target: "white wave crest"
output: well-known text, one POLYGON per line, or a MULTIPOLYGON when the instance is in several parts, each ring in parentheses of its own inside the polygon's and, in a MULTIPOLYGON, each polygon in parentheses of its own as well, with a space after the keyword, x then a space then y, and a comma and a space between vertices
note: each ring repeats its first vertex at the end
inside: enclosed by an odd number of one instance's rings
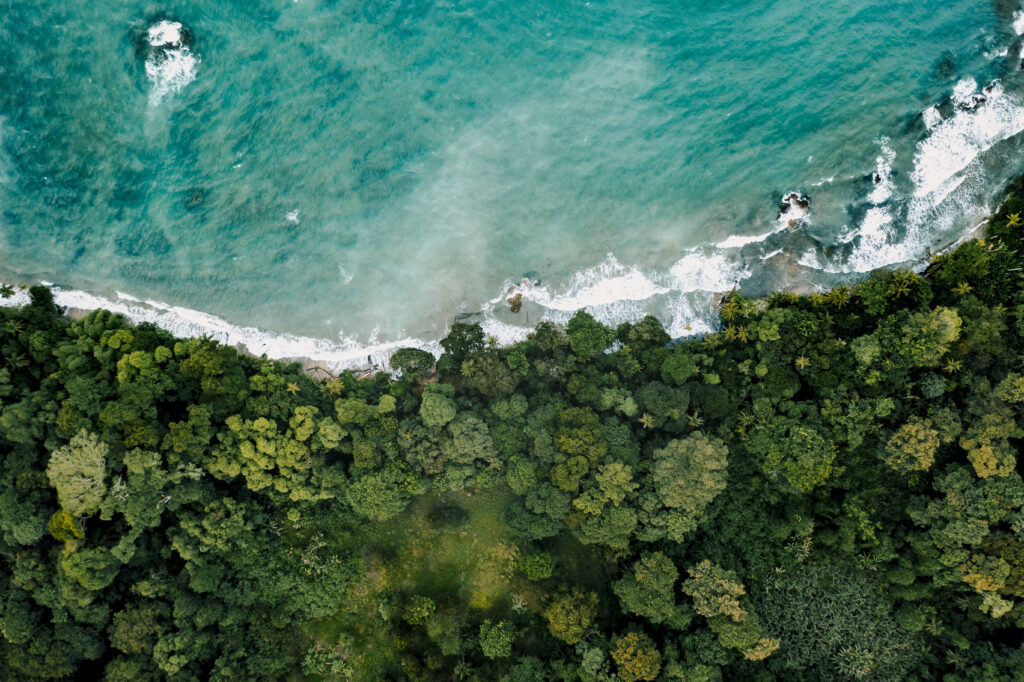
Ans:
MULTIPOLYGON (((225 345, 240 347, 250 354, 277 359, 307 359, 333 371, 371 366, 386 367, 391 354, 401 347, 418 347, 438 355, 442 352, 438 342, 409 338, 386 342, 371 341, 367 345, 345 337, 336 342, 326 339, 277 333, 253 327, 236 326, 214 315, 153 300, 144 301, 118 291, 116 300, 95 295, 83 291, 52 286, 55 303, 66 308, 85 310, 104 309, 121 314, 134 323, 149 322, 179 337, 200 337, 206 335, 225 345)), ((18 291, 11 299, 0 299, 0 306, 16 306, 30 303, 27 291, 18 291)))
POLYGON ((679 260, 671 267, 669 272, 673 279, 673 290, 681 292, 723 292, 731 290, 740 281, 750 276, 750 271, 744 267, 742 263, 727 258, 725 254, 714 254, 707 256, 698 252, 692 252, 679 260))
POLYGON ((797 260, 797 264, 811 269, 827 271, 826 265, 825 267, 819 258, 815 248, 810 248, 801 255, 797 260))
POLYGON ((178 22, 173 22, 164 20, 147 29, 149 40, 154 49, 152 55, 145 61, 145 72, 151 84, 148 103, 152 106, 158 106, 168 95, 177 93, 196 79, 196 68, 199 61, 192 53, 189 47, 182 43, 182 25, 178 22))
POLYGON ((908 255, 913 247, 905 242, 889 243, 893 235, 893 217, 887 208, 875 206, 867 210, 858 233, 860 241, 846 263, 846 270, 857 272, 867 272, 883 265, 909 260, 908 255))
POLYGON ((927 253, 935 234, 951 227, 955 215, 968 215, 979 212, 980 207, 966 204, 964 198, 950 197, 971 175, 977 158, 1000 142, 1024 131, 1024 107, 1004 91, 998 80, 979 91, 973 78, 958 82, 952 94, 953 114, 944 120, 935 106, 925 109, 923 117, 928 133, 916 146, 910 177, 915 187, 907 205, 902 235, 898 235, 894 225, 894 216, 887 203, 894 193, 894 187, 886 182, 883 168, 891 166, 891 159, 885 158, 876 171, 882 180, 868 198, 873 205, 866 213, 855 233, 841 240, 846 243, 859 238, 847 261, 840 266, 812 262, 809 253, 801 257, 800 264, 826 271, 865 272, 882 267, 918 260, 927 253), (939 206, 950 205, 950 210, 939 211, 939 206))
POLYGON ((808 198, 796 191, 789 191, 783 195, 782 201, 779 208, 776 231, 780 231, 797 226, 802 223, 806 223, 810 222, 810 211, 808 198))
POLYGON ((543 321, 565 324, 577 310, 585 309, 599 321, 613 328, 624 322, 635 322, 648 314, 656 313, 670 335, 678 337, 713 331, 716 319, 713 304, 714 295, 730 290, 751 274, 741 261, 719 253, 707 255, 695 248, 676 262, 667 272, 659 270, 644 273, 635 267, 624 266, 610 253, 602 263, 576 273, 564 288, 535 284, 527 280, 517 283, 506 282, 500 295, 486 302, 481 309, 483 331, 504 346, 526 338, 536 323, 543 321), (507 307, 509 298, 519 293, 521 302, 530 302, 541 309, 538 317, 536 309, 525 313, 524 327, 510 322, 502 311, 507 307))
POLYGON ((182 37, 182 24, 179 22, 163 20, 148 28, 148 36, 150 44, 155 47, 170 46, 180 46, 182 37))
POLYGON ((779 226, 774 229, 758 235, 748 236, 733 235, 722 241, 715 244, 715 248, 726 249, 740 248, 748 244, 762 242, 772 235, 786 229, 789 226, 779 226))
POLYGON ((882 152, 876 159, 876 167, 873 177, 874 187, 867 200, 876 206, 889 200, 892 196, 895 189, 892 179, 892 164, 895 159, 895 153, 891 147, 889 138, 883 137, 876 141, 882 152))
POLYGON ((955 114, 932 127, 928 136, 917 145, 911 177, 915 185, 915 197, 922 197, 937 193, 942 195, 933 198, 930 203, 939 203, 958 183, 953 182, 958 174, 966 168, 982 153, 998 142, 1024 130, 1024 108, 1010 98, 997 81, 985 89, 983 102, 977 103, 976 97, 982 97, 973 78, 958 82, 952 99, 957 108, 955 114))
POLYGON ((640 301, 669 292, 666 288, 657 285, 635 267, 624 267, 612 254, 608 254, 607 259, 597 266, 579 272, 574 275, 566 291, 554 294, 545 286, 521 285, 517 290, 524 298, 551 310, 570 311, 626 301, 640 301))
POLYGON ((931 106, 922 111, 922 118, 926 129, 931 130, 935 128, 943 120, 941 114, 936 106, 931 106))
POLYGON ((708 293, 704 295, 692 296, 679 296, 668 308, 667 322, 665 328, 667 333, 674 338, 680 338, 700 334, 707 334, 714 331, 714 294, 708 293))

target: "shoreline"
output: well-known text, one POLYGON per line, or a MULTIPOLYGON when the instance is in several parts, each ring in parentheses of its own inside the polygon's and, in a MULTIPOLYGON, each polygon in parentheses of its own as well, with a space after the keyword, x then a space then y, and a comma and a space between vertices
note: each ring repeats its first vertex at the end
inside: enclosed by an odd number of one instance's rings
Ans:
MULTIPOLYGON (((207 335, 243 354, 258 358, 262 357, 286 363, 299 363, 304 373, 314 378, 330 379, 347 370, 362 377, 390 370, 388 362, 393 353, 402 347, 417 347, 432 353, 437 358, 441 352, 439 339, 423 343, 419 338, 365 345, 337 343, 324 339, 276 333, 256 327, 237 327, 211 314, 152 301, 143 301, 117 292, 119 300, 106 299, 83 291, 64 289, 44 280, 35 283, 50 287, 58 304, 64 308, 66 316, 74 320, 81 319, 95 310, 104 309, 123 315, 134 324, 149 322, 177 336, 196 337, 207 335), (287 353, 273 351, 283 342, 287 348, 313 347, 315 352, 287 353), (192 323, 182 330, 183 320, 192 323), (99 305, 76 305, 86 301, 99 305), (169 324, 167 317, 173 317, 176 324, 169 324), (188 326, 201 333, 188 333, 188 326)), ((901 265, 919 273, 927 268, 934 256, 949 252, 971 239, 984 238, 991 213, 980 220, 956 239, 935 250, 929 249, 920 259, 901 265)), ((805 279, 793 281, 779 290, 800 295, 809 295, 828 289, 805 279)), ((27 293, 19 288, 11 299, 0 299, 2 307, 27 304, 27 293)), ((736 287, 726 291, 711 292, 712 309, 716 308, 724 297, 735 291, 736 287)), ((672 340, 701 336, 706 332, 695 331, 672 340)), ((479 316, 481 312, 461 315, 468 323, 479 316)), ((509 324, 502 317, 492 320, 499 324, 509 324)), ((531 324, 528 311, 525 316, 527 325, 531 324)))

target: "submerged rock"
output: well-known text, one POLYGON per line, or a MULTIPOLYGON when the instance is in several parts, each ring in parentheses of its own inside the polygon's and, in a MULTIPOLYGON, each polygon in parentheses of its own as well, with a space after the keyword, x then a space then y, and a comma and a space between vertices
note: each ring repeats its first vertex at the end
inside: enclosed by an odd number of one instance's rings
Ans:
POLYGON ((159 60, 167 57, 166 52, 190 47, 193 42, 193 33, 180 22, 169 18, 156 19, 150 24, 136 32, 134 41, 137 57, 147 61, 154 59, 159 60))
POLYGON ((805 211, 810 209, 810 201, 806 196, 797 192, 788 192, 783 198, 779 206, 779 212, 780 216, 789 212, 795 207, 805 211))
POLYGON ((195 188, 190 190, 184 201, 185 207, 189 210, 193 210, 203 205, 206 200, 206 190, 202 188, 195 188))
POLYGON ((973 111, 985 103, 986 103, 988 98, 984 95, 980 93, 976 93, 964 100, 956 102, 955 106, 958 110, 965 111, 973 111))
POLYGON ((960 111, 971 112, 975 111, 985 104, 989 99, 1001 93, 1001 86, 998 80, 994 80, 982 88, 980 92, 974 91, 976 87, 973 81, 963 81, 957 85, 951 98, 953 111, 960 111))
POLYGON ((792 190, 784 195, 779 205, 779 209, 777 219, 787 227, 792 227, 806 220, 810 207, 810 200, 806 195, 792 190))
POLYGON ((810 201, 808 197, 800 192, 791 191, 784 194, 778 208, 778 212, 777 219, 783 229, 792 228, 806 221, 809 215, 810 209, 810 201))
POLYGON ((180 22, 169 18, 156 19, 148 26, 137 30, 134 37, 136 55, 143 61, 145 74, 151 85, 150 94, 150 104, 159 104, 166 95, 178 92, 195 79, 195 70, 199 59, 190 51, 193 40, 192 32, 180 22))

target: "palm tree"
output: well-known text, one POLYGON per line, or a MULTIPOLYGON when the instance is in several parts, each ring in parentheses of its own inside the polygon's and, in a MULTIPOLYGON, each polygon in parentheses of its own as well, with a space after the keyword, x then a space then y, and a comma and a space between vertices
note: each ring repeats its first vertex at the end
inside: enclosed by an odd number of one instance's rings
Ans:
POLYGON ((722 304, 720 311, 720 315, 723 320, 730 321, 734 320, 740 315, 740 306, 734 299, 730 298, 722 304))

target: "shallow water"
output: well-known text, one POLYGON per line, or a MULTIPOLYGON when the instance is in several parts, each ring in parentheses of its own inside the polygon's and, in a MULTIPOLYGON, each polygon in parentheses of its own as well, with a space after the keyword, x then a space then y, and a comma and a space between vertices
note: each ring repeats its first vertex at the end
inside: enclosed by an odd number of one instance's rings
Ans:
POLYGON ((436 340, 456 313, 470 314, 506 341, 543 318, 561 320, 583 305, 611 324, 655 311, 677 335, 713 325, 712 295, 737 285, 751 294, 798 283, 824 286, 855 279, 874 267, 915 261, 964 233, 991 205, 1003 180, 1022 169, 1024 109, 1020 72, 1020 5, 1003 1, 771 3, 732 0, 497 3, 476 1, 139 3, 125 1, 45 0, 5 5, 0 24, 0 267, 11 279, 56 281, 65 304, 103 304, 183 333, 210 333, 275 355, 311 354, 342 363, 385 351, 388 343, 436 340), (180 22, 189 44, 154 54, 148 29, 180 22), (778 216, 778 203, 789 190, 809 196, 809 213, 778 216), (511 315, 503 300, 512 290, 524 293, 523 313, 511 315), (978 106, 973 97, 998 77, 999 83, 978 106))

